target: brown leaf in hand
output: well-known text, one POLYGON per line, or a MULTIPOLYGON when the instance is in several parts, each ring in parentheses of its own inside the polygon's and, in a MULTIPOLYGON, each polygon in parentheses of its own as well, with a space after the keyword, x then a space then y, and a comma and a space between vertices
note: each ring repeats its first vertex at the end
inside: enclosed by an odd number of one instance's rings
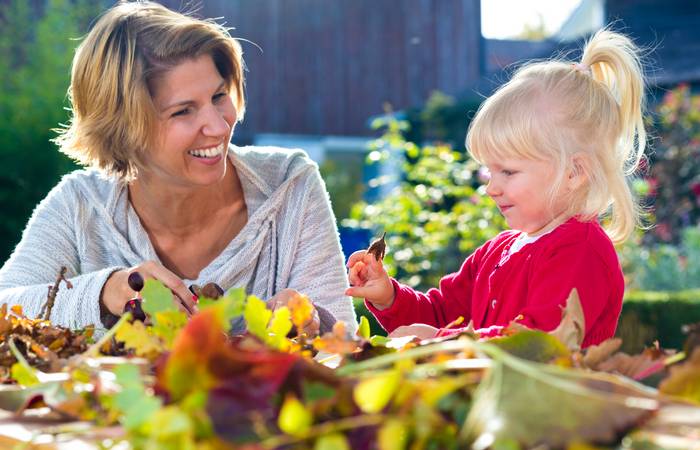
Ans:
POLYGON ((371 243, 367 251, 369 253, 373 255, 377 261, 382 261, 385 255, 386 249, 386 244, 385 240, 386 232, 384 232, 382 236, 371 243))

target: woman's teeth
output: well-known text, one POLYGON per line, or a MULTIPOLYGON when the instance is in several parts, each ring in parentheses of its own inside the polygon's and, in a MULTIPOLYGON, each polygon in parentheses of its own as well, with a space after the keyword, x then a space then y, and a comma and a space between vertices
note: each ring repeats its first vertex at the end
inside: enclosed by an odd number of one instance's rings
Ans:
POLYGON ((224 145, 223 143, 218 146, 213 148, 189 150, 188 153, 193 156, 203 158, 213 158, 218 156, 222 154, 224 149, 224 145))

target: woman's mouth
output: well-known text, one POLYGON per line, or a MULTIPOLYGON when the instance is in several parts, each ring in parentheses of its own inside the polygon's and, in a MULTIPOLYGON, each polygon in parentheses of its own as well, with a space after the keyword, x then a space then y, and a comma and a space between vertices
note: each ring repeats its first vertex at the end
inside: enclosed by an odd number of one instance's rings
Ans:
POLYGON ((187 153, 192 156, 202 159, 213 159, 218 157, 222 155, 225 148, 225 143, 222 143, 215 147, 206 148, 190 150, 187 153))

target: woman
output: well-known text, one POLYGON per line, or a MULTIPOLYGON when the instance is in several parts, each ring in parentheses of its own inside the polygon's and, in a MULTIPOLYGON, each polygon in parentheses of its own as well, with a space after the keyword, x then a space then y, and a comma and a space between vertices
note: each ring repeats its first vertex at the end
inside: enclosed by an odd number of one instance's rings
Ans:
MULTIPOLYGON (((243 65, 240 46, 221 26, 175 13, 153 2, 120 3, 103 14, 75 53, 70 91, 74 117, 56 140, 62 151, 90 169, 68 174, 36 208, 15 251, 0 271, 0 303, 21 304, 28 315, 37 317, 45 300, 47 288, 64 265, 73 288, 59 290, 50 318, 54 323, 78 329, 92 323, 99 326, 108 315, 121 315, 125 304, 134 294, 126 281, 131 272, 162 281, 173 293, 175 299, 188 314, 196 311, 196 300, 186 286, 214 281, 224 288, 244 287, 247 292, 281 305, 296 291, 305 294, 351 328, 356 326, 351 300, 343 295, 347 282, 334 219, 317 166, 301 151, 253 147, 239 148, 228 145, 235 125, 244 114, 243 65)), ((308 328, 318 330, 318 318, 308 328)))

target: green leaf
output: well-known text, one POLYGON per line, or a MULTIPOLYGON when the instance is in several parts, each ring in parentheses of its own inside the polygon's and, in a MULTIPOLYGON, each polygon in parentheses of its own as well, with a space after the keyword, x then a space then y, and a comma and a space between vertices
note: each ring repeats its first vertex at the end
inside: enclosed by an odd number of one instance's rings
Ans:
POLYGON ((123 424, 128 430, 137 430, 144 426, 162 406, 162 401, 158 398, 148 394, 145 389, 139 368, 131 364, 123 364, 115 367, 114 371, 118 384, 122 387, 121 391, 114 395, 114 406, 121 412, 120 416, 123 424))
POLYGON ((382 410, 389 402, 397 390, 400 383, 401 376, 399 370, 390 370, 377 375, 373 375, 359 382, 355 387, 353 393, 353 398, 362 411, 366 413, 376 413, 382 410))
POLYGON ((462 432, 462 437, 480 448, 502 439, 511 438, 526 448, 541 446, 552 448, 565 448, 567 443, 575 439, 603 444, 614 444, 620 435, 639 424, 659 409, 659 403, 654 392, 625 378, 603 373, 585 372, 518 359, 489 344, 479 344, 479 348, 493 359, 492 366, 476 391, 473 405, 462 432))
POLYGON ((39 384, 39 380, 35 372, 35 369, 28 365, 17 362, 12 365, 11 370, 11 375, 14 380, 19 384, 26 387, 33 386, 39 384))
POLYGON ((307 404, 318 400, 327 399, 333 398, 336 394, 336 389, 333 388, 325 384, 318 382, 308 381, 304 380, 303 385, 304 399, 307 404))
POLYGON ((314 450, 352 450, 345 436, 339 433, 333 433, 321 436, 317 439, 314 446, 314 450))
POLYGON ((306 409, 304 405, 292 394, 288 394, 286 397, 279 414, 278 421, 278 425, 281 430, 287 434, 300 437, 305 435, 313 422, 313 417, 310 411, 306 409))
POLYGON ((566 346, 555 337, 548 333, 534 330, 522 330, 510 336, 491 339, 490 343, 517 357, 533 361, 545 363, 552 361, 556 358, 569 356, 570 353, 566 346))
POLYGON ((368 320, 366 316, 361 316, 360 319, 358 328, 357 333, 358 336, 365 339, 369 339, 370 337, 370 325, 368 320))
POLYGON ((170 348, 175 338, 179 332, 187 323, 187 316, 183 311, 177 310, 169 310, 155 313, 154 318, 154 322, 151 328, 151 332, 155 335, 161 338, 167 348, 170 348))
POLYGON ((246 301, 246 295, 243 288, 230 289, 223 297, 216 300, 201 298, 198 305, 200 311, 211 308, 215 310, 218 317, 225 331, 228 332, 231 327, 231 322, 234 318, 243 314, 246 301))
POLYGON ((179 310, 173 300, 173 294, 162 282, 152 279, 145 280, 144 289, 141 292, 143 300, 142 306, 144 311, 152 317, 157 313, 162 311, 179 310))
POLYGON ((384 336, 377 335, 370 337, 370 344, 375 347, 384 346, 390 341, 390 339, 384 336))
POLYGON ((244 309, 244 317, 249 332, 267 342, 267 326, 272 316, 272 312, 267 307, 265 302, 254 296, 249 296, 244 309))

